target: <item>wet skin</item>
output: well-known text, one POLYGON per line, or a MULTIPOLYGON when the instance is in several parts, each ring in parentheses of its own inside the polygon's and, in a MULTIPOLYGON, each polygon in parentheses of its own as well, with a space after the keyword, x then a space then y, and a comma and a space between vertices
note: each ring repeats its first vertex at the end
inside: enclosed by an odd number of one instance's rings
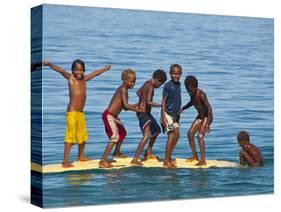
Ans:
POLYGON ((213 117, 212 113, 212 109, 207 99, 207 97, 205 93, 201 90, 197 88, 190 85, 187 86, 187 91, 189 94, 191 99, 189 103, 182 108, 182 111, 189 108, 189 107, 193 106, 197 109, 198 115, 193 122, 189 130, 188 134, 188 138, 190 146, 192 150, 192 157, 189 158, 185 161, 190 162, 198 160, 194 138, 195 134, 198 133, 198 141, 200 149, 201 154, 201 158, 197 164, 195 165, 206 165, 205 150, 204 137, 206 132, 209 132, 213 117))
POLYGON ((252 167, 263 166, 263 157, 259 149, 254 145, 247 141, 240 141, 239 144, 242 148, 242 149, 240 152, 240 164, 243 166, 247 163, 249 167, 252 167))

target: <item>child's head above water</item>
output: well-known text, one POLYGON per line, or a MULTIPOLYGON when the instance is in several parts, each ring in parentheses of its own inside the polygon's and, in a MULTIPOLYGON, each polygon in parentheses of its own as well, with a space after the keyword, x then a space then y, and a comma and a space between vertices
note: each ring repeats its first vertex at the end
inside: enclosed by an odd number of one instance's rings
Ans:
POLYGON ((247 131, 240 131, 237 136, 237 140, 240 146, 244 146, 242 145, 249 143, 250 139, 250 137, 247 131))
POLYGON ((126 86, 128 88, 133 88, 135 84, 136 78, 136 74, 134 70, 130 69, 126 69, 122 72, 121 77, 123 82, 126 86))
POLYGON ((178 64, 172 64, 170 67, 170 75, 172 80, 176 82, 178 82, 182 73, 182 67, 178 64))
POLYGON ((166 73, 162 70, 160 69, 156 69, 158 70, 154 71, 153 76, 152 76, 155 83, 155 87, 157 88, 161 86, 162 84, 166 82, 167 78, 166 73))
POLYGON ((85 66, 84 62, 82 60, 78 59, 77 59, 73 61, 71 69, 72 71, 72 73, 76 79, 80 80, 84 78, 85 66))
POLYGON ((191 96, 192 96, 198 87, 198 79, 197 81, 196 77, 192 76, 188 76, 184 79, 186 80, 184 81, 186 89, 191 96))

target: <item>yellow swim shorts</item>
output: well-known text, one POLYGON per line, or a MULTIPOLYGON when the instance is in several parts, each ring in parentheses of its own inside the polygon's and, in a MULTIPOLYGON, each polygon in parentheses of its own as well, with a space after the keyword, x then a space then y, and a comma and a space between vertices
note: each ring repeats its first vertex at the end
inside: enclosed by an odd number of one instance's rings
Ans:
POLYGON ((86 128, 86 123, 85 119, 84 112, 67 112, 66 115, 66 122, 65 141, 67 143, 76 143, 80 144, 87 141, 88 137, 87 131, 86 128))

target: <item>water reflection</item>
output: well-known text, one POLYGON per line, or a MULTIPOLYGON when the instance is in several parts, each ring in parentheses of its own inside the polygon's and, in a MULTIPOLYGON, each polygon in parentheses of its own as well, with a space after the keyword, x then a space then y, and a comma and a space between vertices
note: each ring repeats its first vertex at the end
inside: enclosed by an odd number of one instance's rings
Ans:
POLYGON ((70 173, 65 175, 65 181, 67 186, 64 187, 64 192, 61 192, 62 197, 64 205, 68 206, 85 204, 85 202, 88 197, 89 192, 86 191, 88 190, 87 185, 90 184, 94 179, 94 175, 91 173, 85 172, 87 173, 70 173))
POLYGON ((76 174, 70 174, 66 175, 66 180, 68 185, 74 185, 76 186, 85 184, 91 182, 91 181, 93 178, 93 174, 89 173, 76 173, 78 174, 74 173, 76 174))

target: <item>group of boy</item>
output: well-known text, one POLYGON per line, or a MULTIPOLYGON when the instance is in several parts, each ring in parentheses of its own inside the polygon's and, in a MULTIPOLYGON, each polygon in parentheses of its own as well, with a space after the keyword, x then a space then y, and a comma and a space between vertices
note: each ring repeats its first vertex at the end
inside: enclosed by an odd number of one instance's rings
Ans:
MULTIPOLYGON (((161 128, 167 133, 167 141, 163 168, 176 168, 176 160, 171 157, 172 153, 176 146, 180 136, 179 127, 180 114, 187 109, 194 106, 198 113, 197 117, 194 119, 188 132, 188 139, 192 152, 192 156, 185 161, 188 162, 198 161, 195 165, 200 166, 206 165, 205 148, 204 139, 205 133, 209 132, 213 117, 212 109, 205 93, 198 88, 198 80, 193 76, 187 76, 184 81, 185 87, 190 97, 190 101, 182 107, 181 100, 181 87, 180 78, 182 74, 182 67, 178 64, 172 64, 170 68, 170 75, 171 79, 166 83, 167 77, 165 71, 159 69, 154 72, 151 79, 145 82, 137 92, 139 100, 136 104, 128 104, 128 90, 134 87, 136 80, 136 74, 134 70, 130 69, 124 70, 121 75, 122 83, 116 90, 108 106, 102 114, 102 118, 109 141, 101 158, 99 164, 99 168, 113 168, 112 161, 107 158, 115 145, 113 157, 127 158, 127 156, 121 152, 121 145, 127 134, 124 126, 118 116, 122 110, 130 110, 135 112, 138 119, 140 128, 143 134, 131 163, 132 166, 142 166, 143 164, 139 158, 142 151, 148 142, 147 149, 144 154, 144 160, 154 159, 159 160, 159 158, 153 154, 152 149, 157 137, 161 132, 161 128), (154 89, 159 87, 165 83, 161 103, 157 103, 153 101, 154 89), (161 127, 151 113, 152 106, 161 108, 161 127), (200 149, 201 157, 200 160, 196 152, 195 137, 196 133, 200 149)), ((47 61, 42 62, 44 66, 48 66, 55 71, 59 73, 68 80, 69 88, 69 96, 70 100, 67 108, 66 117, 66 128, 64 150, 64 158, 62 164, 64 168, 74 167, 69 161, 69 155, 72 145, 78 143, 78 161, 86 161, 90 160, 84 154, 85 144, 88 139, 85 117, 83 110, 86 100, 86 82, 103 73, 109 70, 112 66, 106 66, 102 68, 91 72, 85 76, 85 65, 83 61, 78 59, 72 62, 72 73, 68 72, 57 66, 47 61)), ((249 135, 244 131, 238 135, 238 140, 242 148, 240 155, 240 165, 258 166, 262 164, 262 156, 257 147, 249 143, 249 135)))

